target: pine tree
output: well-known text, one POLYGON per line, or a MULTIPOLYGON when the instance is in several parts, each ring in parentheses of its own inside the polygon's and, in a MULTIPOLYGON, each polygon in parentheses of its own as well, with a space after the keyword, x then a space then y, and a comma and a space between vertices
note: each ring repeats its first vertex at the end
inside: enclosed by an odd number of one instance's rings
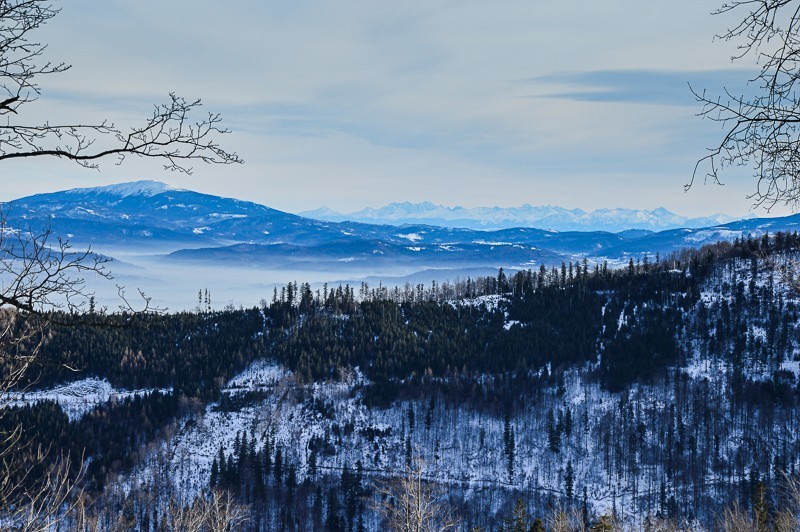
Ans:
POLYGON ((224 449, 221 443, 218 454, 219 459, 218 462, 219 466, 218 475, 216 486, 220 486, 225 487, 228 479, 227 476, 227 465, 224 452, 224 449))
POLYGON ((508 482, 511 483, 513 482, 514 470, 515 446, 515 437, 513 427, 510 432, 506 450, 507 460, 507 464, 508 482))
POLYGON ((567 438, 571 437, 572 429, 572 418, 571 409, 567 407, 564 419, 564 433, 567 438))
POLYGON ((567 463, 565 473, 565 492, 567 500, 571 501, 573 497, 574 477, 572 462, 570 459, 567 463))
POLYGON ((554 453, 560 453, 560 435, 559 428, 555 420, 554 412, 551 408, 548 412, 547 424, 548 438, 548 446, 550 451, 554 453))
POLYGON ((210 478, 210 486, 212 489, 216 488, 218 480, 219 472, 219 467, 218 462, 216 456, 212 462, 210 478))
POLYGON ((294 496, 295 489, 297 485, 297 478, 294 463, 288 467, 288 472, 286 476, 286 497, 287 505, 292 505, 294 496))
POLYGON ((584 528, 588 528, 589 520, 589 510, 588 501, 587 488, 584 484, 583 490, 582 507, 581 512, 582 510, 582 516, 584 528))
POLYGON ((430 430, 432 423, 433 416, 435 405, 435 400, 433 396, 431 396, 426 414, 425 413, 424 423, 426 430, 430 430))
POLYGON ((280 485, 283 477, 283 458, 282 451, 280 447, 278 447, 275 453, 274 465, 273 470, 273 474, 276 486, 280 485))
POLYGON ((308 462, 308 473, 309 477, 315 477, 317 472, 317 458, 316 449, 313 449, 309 455, 308 462))
POLYGON ((344 530, 344 519, 340 516, 339 501, 335 489, 331 488, 328 493, 327 515, 325 523, 326 525, 326 529, 331 532, 338 532, 344 530))

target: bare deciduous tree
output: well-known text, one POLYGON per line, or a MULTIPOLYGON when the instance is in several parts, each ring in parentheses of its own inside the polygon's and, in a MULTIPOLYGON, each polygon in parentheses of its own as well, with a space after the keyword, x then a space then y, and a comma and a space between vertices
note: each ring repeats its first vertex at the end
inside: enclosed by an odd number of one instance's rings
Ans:
MULTIPOLYGON (((112 277, 106 266, 108 259, 89 250, 75 251, 68 242, 54 236, 49 228, 37 231, 8 227, 5 212, 0 211, 0 376, 0 417, 11 389, 17 386, 30 365, 36 361, 40 347, 46 339, 46 331, 56 318, 57 311, 73 314, 89 310, 93 296, 86 284, 86 276, 96 276, 109 281, 112 277)), ((151 299, 140 291, 141 303, 137 309, 128 299, 122 288, 118 287, 120 299, 119 311, 127 314, 129 320, 137 315, 160 310, 151 306, 151 299)), ((71 323, 111 326, 105 308, 100 308, 78 320, 72 319, 71 323)), ((124 319, 115 323, 126 323, 124 319)))
POLYGON ((732 506, 725 508, 717 520, 716 526, 720 530, 727 532, 758 532, 756 524, 750 516, 736 504, 732 506))
POLYGON ((165 169, 191 174, 192 161, 219 164, 242 163, 237 154, 225 151, 217 142, 217 137, 229 131, 220 126, 221 116, 210 112, 196 120, 192 116, 201 105, 201 100, 186 100, 172 93, 167 103, 155 106, 151 115, 138 126, 123 130, 108 120, 92 124, 78 120, 72 123, 26 123, 23 113, 27 105, 36 101, 42 92, 37 80, 41 77, 64 72, 70 68, 69 64, 43 62, 43 54, 48 46, 37 41, 30 35, 59 13, 50 0, 0 0, 0 121, 0 161, 20 158, 53 157, 68 159, 88 168, 96 168, 102 158, 116 157, 119 164, 129 155, 162 160, 165 169))
MULTIPOLYGON (((4 211, 0 213, 0 420, 6 415, 14 397, 25 388, 21 383, 30 366, 42 363, 37 359, 40 349, 48 339, 50 326, 59 320, 57 311, 73 314, 88 310, 92 295, 86 286, 85 277, 91 274, 110 280, 111 274, 105 267, 106 259, 88 250, 77 252, 66 242, 53 236, 49 228, 36 232, 8 227, 4 211)), ((7 432, 0 430, 0 521, 13 524, 19 530, 48 530, 60 519, 71 511, 77 482, 69 456, 51 457, 49 449, 30 448, 23 427, 19 425, 7 432), (34 478, 43 467, 47 466, 46 474, 40 478, 34 478)), ((70 321, 78 323, 107 326, 124 324, 140 314, 155 311, 150 305, 150 299, 140 292, 143 303, 136 310, 121 293, 120 315, 111 319, 104 308, 70 321)))
POLYGON ((726 89, 721 97, 692 89, 696 98, 704 107, 699 115, 723 124, 724 132, 722 140, 697 162, 691 182, 685 187, 690 188, 699 172, 706 172, 706 179, 721 184, 721 171, 727 167, 751 167, 757 183, 755 192, 750 196, 757 206, 763 206, 768 209, 780 203, 796 208, 800 202, 800 95, 797 84, 800 79, 800 2, 792 0, 733 0, 724 4, 713 14, 734 16, 737 23, 716 38, 737 43, 737 52, 731 59, 737 62, 752 57, 758 72, 748 83, 747 95, 726 89))
POLYGON ((391 530, 406 532, 443 532, 456 529, 460 522, 453 516, 447 504, 443 502, 444 492, 434 483, 424 479, 424 463, 421 458, 416 457, 403 476, 397 478, 383 490, 383 500, 381 509, 388 522, 391 530))
MULTIPOLYGON (((123 129, 108 120, 31 123, 25 114, 43 93, 38 81, 44 77, 65 72, 71 67, 66 63, 50 63, 43 58, 47 45, 36 40, 35 32, 59 13, 51 0, 0 0, 0 161, 52 157, 69 160, 87 168, 98 168, 99 161, 111 158, 119 164, 128 156, 158 159, 167 170, 191 173, 191 163, 229 164, 242 162, 238 155, 224 150, 218 143, 218 138, 229 131, 221 127, 219 114, 210 113, 194 118, 201 105, 201 100, 186 100, 172 93, 167 104, 159 105, 137 126, 123 129)), ((81 323, 100 325, 120 324, 120 319, 109 320, 104 309, 86 314, 94 304, 84 279, 90 276, 112 278, 105 266, 106 259, 87 250, 77 251, 47 228, 39 230, 9 224, 7 210, 0 213, 0 417, 7 411, 9 392, 18 385, 29 367, 34 364, 54 319, 54 312, 82 313, 81 323)), ((0 472, 0 528, 13 526, 22 530, 46 529, 53 521, 70 512, 69 496, 75 479, 69 479, 70 459, 56 460, 48 475, 32 489, 24 490, 19 480, 27 475, 26 465, 13 462, 14 453, 27 444, 22 427, 0 435, 0 465, 6 469, 0 472)), ((120 310, 128 316, 151 311, 150 299, 140 292, 143 302, 136 310, 120 288, 120 310)), ((37 451, 38 464, 45 464, 46 451, 37 451)), ((218 509, 215 496, 205 506, 218 509)))
MULTIPOLYGON (((0 380, 0 418, 6 415, 13 389, 17 389, 30 366, 37 363, 39 350, 48 338, 48 329, 54 319, 54 311, 78 312, 85 309, 91 296, 85 286, 84 275, 91 274, 111 278, 104 266, 105 259, 88 251, 74 252, 68 243, 53 237, 49 229, 33 232, 7 227, 5 212, 0 212, 0 380)), ((0 432, 0 516, 23 530, 45 530, 70 510, 69 500, 76 482, 69 457, 50 458, 48 449, 30 448, 22 426, 16 426, 8 432, 0 432), (43 478, 32 478, 46 463, 48 471, 43 478), (20 461, 19 455, 26 455, 30 460, 20 461)), ((101 312, 91 315, 92 322, 100 323, 101 312)), ((145 296, 143 310, 148 311, 149 301, 145 296)))
POLYGON ((227 491, 214 490, 207 494, 199 494, 190 506, 184 506, 174 500, 170 501, 167 517, 167 521, 164 525, 168 531, 183 532, 235 532, 243 529, 248 520, 247 508, 235 502, 233 498, 227 491))
MULTIPOLYGON (((81 499, 80 490, 76 488, 77 483, 71 470, 71 461, 69 457, 62 457, 52 462, 44 476, 33 481, 28 489, 21 489, 23 483, 37 465, 44 463, 45 455, 38 449, 38 454, 30 464, 17 464, 5 459, 4 453, 0 453, 0 510, 0 529, 24 532, 48 532, 58 525, 64 516, 73 510, 81 499)), ((19 448, 19 433, 15 433, 11 442, 13 448, 19 448)))

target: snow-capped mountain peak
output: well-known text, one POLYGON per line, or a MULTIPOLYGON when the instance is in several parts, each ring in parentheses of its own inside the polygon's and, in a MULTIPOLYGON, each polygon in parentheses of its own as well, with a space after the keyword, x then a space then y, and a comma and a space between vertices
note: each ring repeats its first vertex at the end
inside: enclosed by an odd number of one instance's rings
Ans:
POLYGON ((398 225, 407 224, 423 224, 457 228, 496 230, 517 227, 529 227, 561 231, 598 231, 619 232, 632 229, 658 231, 683 227, 705 227, 729 222, 735 219, 722 213, 700 218, 691 218, 674 213, 662 207, 652 210, 617 208, 606 208, 588 212, 578 208, 572 209, 549 205, 536 206, 526 203, 518 207, 477 207, 471 208, 443 206, 427 201, 419 203, 392 203, 380 208, 368 208, 345 214, 327 208, 303 212, 301 216, 329 221, 349 221, 398 225))
POLYGON ((183 190, 162 182, 151 180, 139 180, 141 181, 130 182, 104 186, 85 188, 76 188, 65 191, 65 193, 72 194, 92 194, 96 195, 100 194, 117 196, 121 197, 136 196, 140 196, 151 197, 169 191, 183 190))

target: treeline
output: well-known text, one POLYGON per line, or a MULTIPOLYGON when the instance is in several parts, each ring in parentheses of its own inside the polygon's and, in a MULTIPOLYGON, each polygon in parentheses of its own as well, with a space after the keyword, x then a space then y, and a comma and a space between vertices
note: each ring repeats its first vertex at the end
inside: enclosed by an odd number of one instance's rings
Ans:
POLYGON ((107 378, 114 386, 172 388, 176 393, 213 399, 225 380, 257 358, 275 356, 306 380, 338 378, 343 370, 357 366, 374 382, 431 377, 439 379, 478 373, 500 374, 512 372, 520 378, 548 363, 553 367, 591 360, 602 352, 604 382, 612 389, 621 389, 638 378, 651 376, 678 359, 682 348, 673 341, 683 315, 697 302, 698 286, 715 264, 731 259, 753 259, 796 248, 798 235, 779 233, 772 237, 749 238, 653 258, 630 259, 627 268, 611 269, 607 263, 590 265, 587 260, 506 275, 502 269, 493 277, 402 287, 341 286, 313 291, 308 283, 290 283, 260 308, 214 311, 200 305, 203 312, 140 316, 130 325, 122 325, 127 316, 111 316, 100 320, 100 326, 70 325, 70 321, 86 321, 84 316, 60 315, 33 367, 22 384, 45 388, 83 375, 107 378))
POLYGON ((268 356, 269 350, 265 337, 265 317, 259 308, 230 311, 139 316, 128 324, 128 316, 113 316, 98 318, 96 325, 72 325, 71 321, 81 321, 83 316, 59 315, 36 359, 20 385, 44 388, 89 376, 105 377, 112 385, 128 389, 143 388, 173 388, 175 393, 208 399, 214 398, 225 381, 255 358, 268 356))
POLYGON ((488 287, 504 297, 491 298, 491 293, 465 300, 437 301, 438 287, 428 292, 415 291, 412 299, 399 302, 374 298, 353 302, 351 313, 339 312, 340 305, 308 298, 306 305, 292 305, 289 300, 273 302, 268 313, 284 326, 273 336, 272 351, 275 357, 307 381, 340 377, 341 370, 358 366, 374 384, 389 395, 394 388, 385 384, 403 381, 412 387, 431 380, 454 382, 489 375, 508 375, 521 381, 537 379, 542 366, 557 368, 594 360, 603 353, 603 379, 611 389, 620 389, 641 377, 651 377, 677 360, 676 336, 683 316, 696 303, 698 277, 685 274, 692 263, 675 259, 673 264, 645 259, 637 265, 632 260, 628 269, 612 270, 607 265, 565 264, 560 268, 529 270, 506 277, 502 269, 493 281, 463 282, 464 286, 488 287))

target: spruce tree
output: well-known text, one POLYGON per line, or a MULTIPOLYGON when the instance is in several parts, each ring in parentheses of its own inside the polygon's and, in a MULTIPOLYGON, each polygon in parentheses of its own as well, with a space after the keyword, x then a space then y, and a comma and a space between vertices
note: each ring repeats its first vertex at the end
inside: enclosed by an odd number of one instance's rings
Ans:
POLYGON ((565 473, 565 492, 567 500, 571 501, 573 497, 574 477, 572 462, 570 459, 567 463, 565 473))

